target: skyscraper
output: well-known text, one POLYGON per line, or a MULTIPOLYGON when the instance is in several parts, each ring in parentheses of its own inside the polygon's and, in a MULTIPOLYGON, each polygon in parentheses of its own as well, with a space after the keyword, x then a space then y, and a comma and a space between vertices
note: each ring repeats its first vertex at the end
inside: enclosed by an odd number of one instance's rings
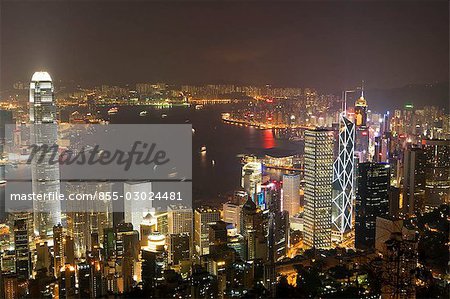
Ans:
POLYGON ((223 221, 230 223, 234 225, 238 232, 240 232, 242 219, 241 214, 242 206, 232 202, 228 202, 223 204, 223 221))
POLYGON ((426 159, 424 152, 421 148, 407 148, 404 153, 404 160, 403 164, 404 170, 403 193, 403 210, 406 215, 412 215, 417 212, 423 211, 425 198, 425 169, 426 159))
POLYGON ((15 221, 14 219, 14 238, 15 250, 16 268, 16 272, 20 278, 25 279, 29 279, 31 272, 31 258, 29 242, 28 229, 27 227, 28 223, 27 218, 19 217, 19 215, 15 221))
POLYGON ((193 229, 193 210, 190 208, 179 206, 172 205, 167 208, 168 216, 168 234, 176 234, 187 233, 192 239, 193 229))
POLYGON ((343 241, 345 233, 350 231, 352 227, 352 220, 354 200, 354 149, 355 125, 342 114, 341 113, 338 143, 338 155, 333 165, 333 179, 332 224, 333 234, 338 242, 343 241))
POLYGON ((364 90, 362 87, 361 96, 355 103, 355 124, 356 128, 355 133, 355 149, 354 149, 356 157, 358 158, 359 162, 366 162, 368 158, 369 144, 369 131, 367 127, 367 102, 364 97, 364 90))
POLYGON ((65 265, 64 258, 64 244, 63 239, 64 237, 63 232, 63 228, 59 223, 59 225, 53 227, 53 232, 54 246, 53 250, 54 252, 53 256, 54 262, 53 261, 54 272, 54 276, 57 277, 60 273, 60 269, 65 265))
POLYGON ((195 253, 199 256, 209 254, 209 230, 210 224, 214 223, 220 220, 220 212, 216 209, 203 207, 195 210, 194 219, 194 241, 195 253))
POLYGON ((259 162, 249 162, 242 167, 242 181, 241 185, 247 193, 252 199, 252 200, 256 202, 256 194, 261 191, 262 175, 262 164, 259 162))
POLYGON ((427 140, 422 141, 423 148, 426 158, 426 168, 425 172, 426 176, 425 180, 426 186, 425 185, 426 194, 425 209, 430 210, 440 206, 441 204, 450 202, 450 140, 427 140))
POLYGON ((144 218, 147 214, 151 212, 152 208, 151 201, 148 201, 144 204, 143 200, 132 200, 136 198, 139 198, 140 194, 150 194, 152 189, 151 186, 151 182, 128 182, 124 184, 124 192, 125 196, 124 205, 124 212, 125 222, 132 223, 134 229, 139 230, 144 218), (126 200, 126 194, 131 195, 131 200, 126 200))
POLYGON ((300 174, 283 174, 283 206, 282 210, 288 212, 290 217, 291 217, 299 213, 300 209, 300 174))
MULTIPOLYGON (((90 250, 92 243, 91 237, 92 233, 97 233, 102 236, 105 228, 112 226, 112 201, 70 201, 66 203, 67 211, 66 215, 67 227, 67 234, 74 238, 75 253, 75 257, 80 258, 86 256, 86 250, 90 250)), ((66 193, 71 194, 81 193, 86 194, 104 193, 111 192, 112 188, 111 183, 105 182, 68 182, 64 185, 66 193)))
MULTIPOLYGON (((30 85, 29 102, 30 100, 30 122, 32 126, 31 135, 31 144, 38 146, 44 145, 51 146, 57 145, 56 107, 54 100, 52 79, 47 72, 37 72, 33 74, 30 85)), ((60 179, 59 164, 49 164, 53 151, 49 151, 43 154, 42 162, 36 158, 42 158, 37 156, 32 161, 31 167, 32 173, 32 190, 34 194, 52 194, 57 198, 60 192, 60 179)), ((61 222, 61 205, 59 200, 44 199, 33 202, 35 234, 44 239, 52 235, 54 226, 61 222)))
POLYGON ((332 192, 333 156, 333 132, 323 129, 305 130, 305 197, 304 226, 305 233, 304 240, 306 245, 310 247, 321 248, 329 248, 331 245, 331 214, 332 192))
POLYGON ((375 244, 376 222, 377 217, 386 216, 389 212, 389 205, 388 196, 390 177, 390 168, 388 163, 377 163, 367 162, 365 163, 360 163, 357 181, 356 212, 355 219, 355 247, 361 249, 374 248, 375 244))

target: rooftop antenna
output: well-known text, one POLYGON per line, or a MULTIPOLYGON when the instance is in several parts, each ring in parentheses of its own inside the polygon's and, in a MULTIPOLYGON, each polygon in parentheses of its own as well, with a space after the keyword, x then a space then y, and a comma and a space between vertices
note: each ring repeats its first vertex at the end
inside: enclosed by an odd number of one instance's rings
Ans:
POLYGON ((364 80, 362 80, 361 87, 361 97, 364 98, 364 80))

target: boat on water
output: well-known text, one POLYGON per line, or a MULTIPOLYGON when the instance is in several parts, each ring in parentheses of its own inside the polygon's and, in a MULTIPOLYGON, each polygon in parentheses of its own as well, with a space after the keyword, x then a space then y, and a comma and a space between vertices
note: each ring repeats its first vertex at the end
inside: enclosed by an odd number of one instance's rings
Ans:
POLYGON ((203 108, 204 106, 200 104, 199 105, 195 105, 195 109, 198 110, 204 109, 203 108))
POLYGON ((206 146, 202 146, 200 150, 200 153, 206 153, 206 146))
POLYGON ((167 116, 167 114, 163 114, 162 113, 161 118, 166 118, 167 116))
POLYGON ((109 109, 107 113, 110 115, 113 115, 118 113, 118 109, 117 107, 113 107, 109 109))
POLYGON ((140 118, 141 117, 147 116, 148 112, 144 110, 145 111, 141 111, 139 114, 140 118))
POLYGON ((2 185, 6 184, 7 181, 5 180, 0 180, 0 185, 2 185))
POLYGON ((293 141, 295 142, 302 141, 305 139, 299 136, 291 136, 290 138, 289 136, 289 141, 293 141))

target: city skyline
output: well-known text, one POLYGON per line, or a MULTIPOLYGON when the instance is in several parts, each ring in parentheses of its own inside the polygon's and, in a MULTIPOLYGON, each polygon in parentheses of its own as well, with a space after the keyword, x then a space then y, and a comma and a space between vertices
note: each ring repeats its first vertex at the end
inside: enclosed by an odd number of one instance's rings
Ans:
POLYGON ((277 298, 450 298, 449 243, 450 223, 450 114, 448 98, 449 2, 444 0, 350 1, 244 1, 158 0, 28 1, 0 0, 0 299, 189 298, 194 299, 277 298))

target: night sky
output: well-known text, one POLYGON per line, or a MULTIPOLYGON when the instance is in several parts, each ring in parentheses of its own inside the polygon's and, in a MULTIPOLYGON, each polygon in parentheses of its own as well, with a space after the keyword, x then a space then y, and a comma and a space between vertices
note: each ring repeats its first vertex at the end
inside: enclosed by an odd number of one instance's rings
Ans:
POLYGON ((160 81, 171 83, 215 83, 272 84, 282 86, 310 86, 325 90, 340 90, 364 80, 370 88, 386 88, 402 86, 409 83, 448 81, 449 59, 449 12, 448 1, 364 1, 302 2, 298 1, 274 2, 239 1, 215 3, 208 1, 96 1, 1 1, 1 87, 7 89, 16 81, 27 82, 35 70, 48 70, 55 79, 76 81, 84 84, 149 82, 160 81))

